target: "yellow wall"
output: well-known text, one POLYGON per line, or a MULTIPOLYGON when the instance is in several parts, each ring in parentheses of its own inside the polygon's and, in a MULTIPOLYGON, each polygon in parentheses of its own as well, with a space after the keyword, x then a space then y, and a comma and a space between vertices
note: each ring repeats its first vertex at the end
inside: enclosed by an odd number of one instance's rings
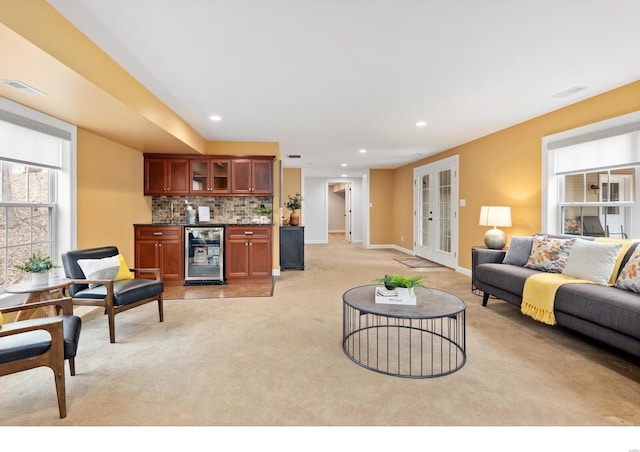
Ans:
MULTIPOLYGON (((508 205, 512 207, 512 228, 504 228, 508 241, 512 235, 526 235, 541 231, 542 137, 640 110, 640 80, 632 83, 586 100, 552 112, 446 151, 435 156, 395 169, 394 202, 394 235, 392 243, 408 249, 406 238, 408 234, 413 238, 413 219, 412 208, 407 206, 407 200, 412 198, 413 168, 454 155, 459 155, 459 199, 466 199, 466 207, 459 207, 459 265, 464 268, 471 269, 471 246, 482 245, 486 228, 478 225, 480 206, 485 205, 508 205), (404 235, 405 241, 400 243, 400 235, 404 235)), ((380 229, 387 225, 371 222, 371 237, 381 236, 380 229)))
POLYGON ((369 174, 370 182, 370 223, 376 226, 371 228, 370 243, 376 245, 385 245, 393 242, 394 234, 394 216, 395 212, 394 199, 394 170, 375 170, 371 169, 369 174))
POLYGON ((143 155, 138 151, 126 147, 82 129, 78 129, 77 176, 78 245, 78 249, 109 245, 116 245, 130 266, 134 267, 134 239, 133 224, 147 222, 151 220, 151 197, 143 197, 143 155))
POLYGON ((282 203, 280 203, 280 207, 282 207, 282 218, 288 218, 291 212, 285 207, 282 205, 287 201, 289 196, 293 196, 297 193, 302 193, 302 170, 299 168, 283 168, 282 199, 282 203))

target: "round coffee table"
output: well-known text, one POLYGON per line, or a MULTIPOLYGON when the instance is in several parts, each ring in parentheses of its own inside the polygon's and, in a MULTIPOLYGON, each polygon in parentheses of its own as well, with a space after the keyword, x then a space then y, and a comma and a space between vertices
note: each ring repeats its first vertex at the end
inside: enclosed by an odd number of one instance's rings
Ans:
POLYGON ((458 297, 442 290, 415 288, 416 305, 381 304, 375 302, 375 284, 351 288, 343 294, 343 348, 345 355, 360 366, 383 374, 408 378, 431 378, 450 374, 462 368, 466 361, 465 302, 458 297))

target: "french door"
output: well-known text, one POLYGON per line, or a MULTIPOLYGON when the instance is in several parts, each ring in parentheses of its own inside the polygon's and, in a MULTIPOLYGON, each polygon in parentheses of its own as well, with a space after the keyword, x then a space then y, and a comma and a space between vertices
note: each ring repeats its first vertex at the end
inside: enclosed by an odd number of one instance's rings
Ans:
POLYGON ((414 254, 448 267, 456 268, 458 264, 457 252, 458 238, 458 155, 437 162, 414 169, 414 254))

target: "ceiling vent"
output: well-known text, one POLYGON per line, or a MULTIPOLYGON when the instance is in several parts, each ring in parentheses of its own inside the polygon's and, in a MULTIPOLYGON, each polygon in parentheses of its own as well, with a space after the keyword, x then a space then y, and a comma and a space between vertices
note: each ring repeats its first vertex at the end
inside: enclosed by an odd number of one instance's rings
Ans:
POLYGON ((293 159, 297 159, 301 158, 301 155, 291 154, 290 155, 289 153, 288 158, 293 159))
POLYGON ((28 95, 35 96, 47 96, 47 94, 36 89, 31 87, 28 85, 18 80, 0 80, 1 82, 5 84, 21 91, 28 95))
POLYGON ((585 87, 579 86, 575 86, 566 90, 553 95, 552 97, 558 98, 562 98, 567 97, 585 89, 587 88, 585 87))

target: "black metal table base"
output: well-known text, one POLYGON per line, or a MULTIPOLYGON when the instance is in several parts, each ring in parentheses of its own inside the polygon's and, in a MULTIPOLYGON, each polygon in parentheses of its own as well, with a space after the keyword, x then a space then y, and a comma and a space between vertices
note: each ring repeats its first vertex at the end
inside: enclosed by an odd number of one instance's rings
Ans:
POLYGON ((343 306, 343 350, 346 356, 362 367, 382 374, 407 378, 431 378, 450 374, 462 368, 466 362, 466 327, 465 310, 441 316, 433 316, 426 318, 404 318, 396 313, 388 314, 357 307, 345 302, 343 306))

